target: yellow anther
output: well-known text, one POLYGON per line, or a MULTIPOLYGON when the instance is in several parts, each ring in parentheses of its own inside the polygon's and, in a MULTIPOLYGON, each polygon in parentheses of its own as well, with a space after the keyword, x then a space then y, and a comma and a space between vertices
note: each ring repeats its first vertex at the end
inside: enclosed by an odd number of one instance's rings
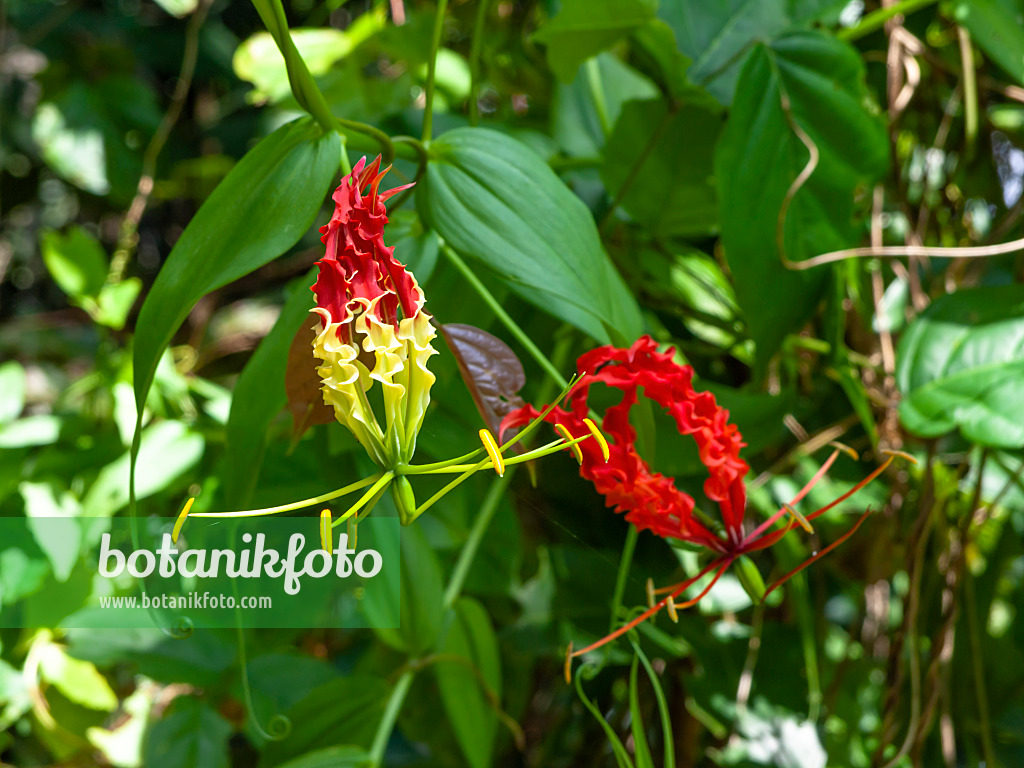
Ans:
POLYGON ((493 466, 499 477, 504 475, 505 469, 504 461, 495 438, 489 430, 485 428, 479 431, 479 436, 482 443, 491 460, 493 466))
POLYGON ((646 589, 647 603, 649 608, 653 608, 655 604, 655 589, 653 579, 649 576, 646 581, 646 589))
POLYGON ((324 550, 328 552, 332 552, 332 533, 333 527, 330 509, 326 508, 322 510, 320 517, 320 531, 321 545, 324 550))
POLYGON ((609 461, 610 455, 609 446, 603 434, 593 421, 589 418, 584 418, 583 421, 599 445, 605 462, 609 461))
POLYGON ((674 623, 678 623, 679 618, 674 599, 670 594, 666 599, 666 607, 669 617, 674 623))
POLYGON ((179 515, 172 529, 172 543, 177 544, 180 533, 195 499, 193 497, 188 500, 179 515))
POLYGON ((579 464, 582 464, 583 460, 582 452, 578 445, 573 442, 575 438, 571 434, 565 426, 560 424, 555 424, 554 426, 559 435, 568 443, 571 451, 579 464))
POLYGON ((831 441, 829 445, 846 454, 855 460, 859 460, 859 453, 851 447, 837 441, 831 441))
POLYGON ((807 518, 793 507, 788 504, 783 504, 783 508, 790 514, 803 529, 809 533, 813 534, 814 532, 813 528, 807 518))
POLYGON ((572 672, 573 644, 571 640, 567 648, 564 666, 564 674, 567 685, 572 683, 572 672))
POLYGON ((904 458, 914 464, 918 463, 917 459, 909 453, 903 451, 883 449, 879 452, 888 456, 904 458))

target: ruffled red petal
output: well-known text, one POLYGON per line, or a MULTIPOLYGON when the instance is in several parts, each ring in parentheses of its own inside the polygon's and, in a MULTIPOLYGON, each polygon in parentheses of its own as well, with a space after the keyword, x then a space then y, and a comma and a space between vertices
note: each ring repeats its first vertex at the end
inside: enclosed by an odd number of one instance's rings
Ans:
POLYGON ((325 256, 317 263, 320 271, 312 290, 316 293, 318 307, 329 312, 333 321, 347 324, 355 314, 372 305, 376 315, 381 321, 397 326, 399 319, 414 316, 423 306, 423 295, 411 273, 393 255, 393 249, 385 246, 383 236, 387 218, 384 202, 396 190, 380 191, 378 186, 389 169, 380 170, 379 155, 368 167, 364 156, 353 168, 352 173, 344 177, 333 195, 335 210, 329 222, 321 228, 322 241, 326 246, 325 256))
MULTIPOLYGON (((553 408, 546 421, 563 425, 575 438, 589 433, 583 421, 589 411, 588 399, 591 386, 598 382, 623 391, 622 401, 607 410, 601 428, 610 439, 610 458, 606 463, 596 442, 590 439, 578 444, 583 454, 581 472, 618 512, 626 512, 626 518, 640 530, 652 530, 656 535, 686 540, 724 552, 728 546, 693 517, 694 499, 676 488, 673 479, 653 472, 635 450, 636 433, 629 421, 629 413, 642 387, 644 396, 662 405, 673 418, 681 434, 693 436, 709 475, 704 485, 705 496, 719 504, 724 522, 733 544, 740 540, 746 498, 743 480, 750 467, 738 455, 745 444, 736 426, 728 423, 728 412, 718 406, 712 393, 695 391, 692 386, 693 369, 673 362, 673 352, 659 353, 655 341, 646 335, 626 349, 604 346, 580 356, 577 369, 583 377, 567 397, 567 409, 553 408)), ((523 425, 540 415, 531 405, 507 415, 501 425, 502 431, 523 425)))

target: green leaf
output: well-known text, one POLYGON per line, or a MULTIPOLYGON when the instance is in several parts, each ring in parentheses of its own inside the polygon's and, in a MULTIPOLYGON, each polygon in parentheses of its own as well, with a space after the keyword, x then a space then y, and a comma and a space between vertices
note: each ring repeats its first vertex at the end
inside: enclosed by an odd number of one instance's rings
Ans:
POLYGON ((982 50, 997 64, 1020 83, 1024 84, 1024 21, 1021 4, 1012 0, 956 0, 953 10, 953 17, 957 23, 967 29, 982 50))
POLYGON ((855 244, 858 233, 852 226, 854 194, 883 173, 887 164, 887 140, 883 122, 867 110, 863 63, 856 49, 818 32, 796 32, 756 48, 741 75, 735 103, 715 155, 723 244, 740 302, 756 345, 756 361, 761 371, 786 334, 795 330, 814 313, 827 270, 792 271, 784 268, 775 242, 779 214, 789 187, 808 162, 809 152, 793 131, 782 108, 783 93, 789 97, 793 119, 810 137, 820 151, 819 165, 789 205, 785 229, 786 256, 793 261, 855 244))
POLYGON ((656 98, 659 91, 653 82, 608 52, 595 57, 596 85, 595 89, 586 70, 581 72, 571 84, 558 83, 553 100, 553 137, 565 153, 571 156, 589 157, 601 153, 606 141, 605 130, 609 131, 618 119, 624 104, 631 99, 656 98), (604 115, 608 122, 607 129, 602 123, 602 118, 595 105, 595 91, 602 104, 604 115))
POLYGON ((61 646, 48 642, 39 652, 40 669, 43 679, 55 687, 70 700, 91 709, 109 712, 114 711, 118 705, 118 699, 105 678, 98 671, 92 663, 74 658, 68 655, 61 646))
POLYGON ((181 18, 193 12, 198 5, 199 0, 156 0, 157 4, 161 6, 166 12, 176 17, 181 18))
POLYGON ((731 105, 737 86, 737 82, 749 52, 755 42, 768 39, 787 28, 790 22, 786 0, 678 0, 660 3, 658 16, 674 30, 678 49, 693 61, 687 74, 691 82, 705 88, 724 105, 731 105))
POLYGON ((138 317, 134 356, 134 384, 137 406, 141 412, 161 354, 200 297, 260 267, 285 252, 309 229, 337 172, 340 155, 339 138, 334 134, 324 136, 316 123, 304 118, 281 127, 251 150, 222 181, 192 219, 174 247, 145 300, 138 317))
POLYGON ((94 297, 99 293, 106 280, 108 269, 107 257, 99 243, 80 227, 71 227, 66 236, 52 231, 44 233, 42 237, 41 250, 45 265, 56 283, 68 296, 79 301, 85 297, 94 297))
POLYGON ((128 315, 142 288, 141 280, 133 277, 114 284, 104 285, 100 291, 97 300, 97 307, 91 314, 97 323, 120 331, 124 326, 128 315))
POLYGON ((0 426, 16 420, 24 408, 27 385, 27 377, 23 366, 14 360, 0 364, 0 426))
POLYGON ((289 348, 297 328, 314 304, 313 294, 309 289, 315 274, 311 270, 303 279, 295 283, 274 326, 260 343, 237 380, 232 398, 226 433, 222 475, 224 479, 226 500, 229 506, 239 507, 245 504, 257 480, 266 440, 266 433, 272 420, 286 406, 285 375, 289 348))
POLYGON ((440 652, 464 658, 470 667, 457 662, 441 661, 434 665, 442 700, 456 738, 471 768, 485 768, 490 765, 498 721, 495 706, 500 701, 502 687, 500 659, 497 642, 488 613, 476 600, 464 597, 456 603, 454 620, 445 638, 440 652), (481 688, 485 684, 493 697, 491 702, 481 688))
POLYGON ((700 107, 684 106, 672 112, 663 99, 626 102, 608 143, 605 163, 600 174, 610 193, 635 221, 659 236, 706 234, 717 230, 718 221, 715 190, 712 181, 714 147, 722 126, 722 118, 700 107))
POLYGON ((1024 286, 1017 284, 964 290, 939 298, 914 320, 902 338, 898 349, 896 375, 901 394, 900 419, 909 430, 924 437, 936 437, 958 428, 966 439, 989 447, 1016 448, 1024 447, 1024 424, 1019 415, 1024 409, 1024 286))
POLYGON ((368 752, 362 748, 351 746, 337 746, 317 750, 283 764, 278 768, 362 768, 373 765, 372 759, 368 752))
POLYGON ((28 416, 0 427, 0 448, 17 448, 52 444, 58 440, 61 424, 61 419, 51 415, 42 414, 34 416, 28 416))
POLYGON ((560 11, 534 35, 534 40, 546 45, 549 66, 559 79, 566 83, 572 82, 580 64, 603 50, 634 29, 647 23, 654 16, 654 5, 647 0, 564 0, 560 11))
POLYGON ((379 678, 362 675, 350 675, 326 683, 318 687, 285 714, 293 725, 290 734, 280 741, 270 742, 265 749, 261 765, 268 768, 305 755, 313 750, 340 744, 353 745, 363 748, 369 748, 383 712, 391 688, 379 678))
POLYGON ((143 764, 148 768, 225 768, 229 767, 228 742, 232 733, 232 727, 221 715, 202 700, 187 696, 179 696, 172 704, 170 713, 152 725, 146 736, 143 751, 143 764))
MULTIPOLYGON (((163 421, 149 427, 143 432, 136 470, 136 498, 141 499, 165 489, 184 472, 196 464, 202 455, 205 441, 201 435, 189 431, 185 425, 176 421, 163 421)), ((130 453, 125 453, 102 470, 84 498, 82 515, 88 517, 99 517, 112 515, 128 503, 128 489, 130 465, 130 453)))
POLYGON ((80 506, 72 494, 65 492, 58 498, 55 488, 49 483, 22 482, 18 488, 24 500, 28 527, 50 563, 57 581, 66 581, 78 559, 82 540, 82 529, 79 521, 74 519, 80 512, 80 506))
POLYGON ((531 303, 583 330, 598 341, 608 342, 614 330, 629 342, 642 332, 638 306, 601 246, 592 217, 585 205, 570 192, 540 157, 512 138, 487 129, 461 128, 445 133, 431 144, 431 161, 416 200, 429 224, 457 251, 492 269, 498 278, 531 303))
POLYGON ((432 649, 441 627, 443 594, 440 567, 434 552, 419 526, 410 526, 401 530, 400 606, 376 604, 376 596, 383 597, 395 594, 393 589, 368 594, 363 601, 371 626, 382 627, 374 630, 380 639, 393 648, 415 655, 432 649), (389 628, 397 624, 398 628, 389 628))
MULTIPOLYGON (((362 14, 346 31, 330 28, 293 28, 288 32, 313 77, 328 73, 334 63, 344 58, 363 41, 383 28, 385 18, 383 14, 371 12, 362 14)), ((280 101, 289 95, 291 91, 284 59, 272 37, 268 32, 258 32, 239 45, 235 51, 232 61, 234 72, 242 80, 253 83, 255 90, 249 96, 250 101, 280 101)))

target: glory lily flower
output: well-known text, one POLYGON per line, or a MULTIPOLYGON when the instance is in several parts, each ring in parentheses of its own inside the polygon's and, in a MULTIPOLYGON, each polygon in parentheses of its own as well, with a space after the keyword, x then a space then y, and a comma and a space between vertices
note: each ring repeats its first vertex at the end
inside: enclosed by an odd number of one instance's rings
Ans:
POLYGON ((411 184, 381 192, 379 184, 389 169, 380 170, 380 157, 367 167, 363 157, 334 192, 335 211, 330 221, 321 230, 327 253, 318 263, 319 277, 312 287, 317 300, 316 314, 321 318, 313 344, 314 356, 324 362, 317 370, 323 381, 322 389, 325 402, 333 407, 338 421, 350 430, 376 464, 386 469, 411 460, 435 379, 426 362, 436 351, 430 343, 436 335, 429 315, 423 310, 424 295, 413 275, 395 257, 383 238, 387 218, 384 201, 411 184), (385 422, 382 428, 366 395, 375 381, 382 386, 385 422))
MULTIPOLYGON (((569 650, 569 658, 589 652, 609 642, 666 607, 673 616, 677 608, 690 607, 704 597, 733 562, 744 555, 773 545, 797 524, 810 529, 809 522, 859 491, 887 467, 893 456, 846 493, 824 507, 803 516, 793 508, 825 474, 842 449, 837 449, 791 502, 751 531, 744 524, 747 492, 743 481, 750 467, 739 455, 745 444, 736 425, 728 423, 729 413, 718 405, 710 392, 698 392, 692 386, 693 368, 673 362, 673 350, 659 354, 655 341, 646 335, 627 349, 605 346, 586 353, 578 361, 579 380, 566 398, 567 408, 549 408, 543 416, 562 434, 573 438, 590 434, 588 395, 592 386, 599 382, 622 391, 622 401, 606 410, 602 430, 613 442, 605 449, 596 441, 581 442, 577 448, 581 475, 592 482, 611 507, 639 530, 701 546, 714 556, 693 578, 652 592, 666 595, 637 618, 580 651, 569 650), (722 533, 713 530, 695 516, 695 499, 677 488, 672 478, 653 472, 635 449, 636 432, 629 422, 629 412, 638 399, 641 387, 645 396, 665 408, 681 434, 693 436, 709 475, 704 484, 704 495, 720 508, 722 533), (702 577, 714 571, 714 576, 697 596, 680 605, 674 600, 702 577), (787 525, 776 530, 775 525, 785 517, 787 525)), ((501 425, 502 433, 542 416, 530 405, 507 415, 501 425)), ((845 540, 867 517, 869 509, 847 533, 771 586, 765 594, 845 540)))
POLYGON ((176 541, 188 517, 216 518, 273 515, 321 504, 363 489, 361 497, 336 519, 327 508, 320 515, 321 536, 326 549, 330 529, 347 520, 350 526, 350 541, 354 541, 354 523, 370 512, 383 493, 390 487, 402 524, 406 526, 475 472, 490 468, 503 475, 505 466, 535 459, 560 450, 579 450, 577 445, 592 438, 604 440, 595 427, 580 439, 563 438, 506 460, 503 453, 541 424, 537 421, 500 446, 487 429, 480 430, 481 447, 451 460, 422 465, 411 464, 435 378, 426 365, 436 352, 431 343, 435 337, 430 315, 424 311, 424 294, 411 272, 397 259, 382 237, 388 220, 384 201, 412 184, 381 191, 380 184, 389 169, 380 170, 380 156, 369 165, 363 157, 343 179, 332 197, 336 207, 330 220, 320 231, 327 251, 320 261, 318 278, 311 288, 316 296, 318 321, 313 347, 325 402, 333 407, 336 419, 348 429, 382 471, 336 490, 296 502, 261 509, 225 512, 190 512, 194 499, 189 499, 175 522, 172 538, 176 541), (450 474, 459 475, 422 504, 417 505, 409 478, 420 474, 450 474), (375 382, 382 386, 383 425, 369 401, 375 382))

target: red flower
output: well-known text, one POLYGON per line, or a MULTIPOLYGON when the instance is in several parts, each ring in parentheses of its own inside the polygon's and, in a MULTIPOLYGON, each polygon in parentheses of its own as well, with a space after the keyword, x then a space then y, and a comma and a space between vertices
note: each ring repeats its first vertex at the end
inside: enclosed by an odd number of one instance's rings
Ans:
MULTIPOLYGON (((703 546, 717 555, 696 577, 655 592, 668 595, 635 620, 572 656, 583 654, 615 638, 665 607, 688 607, 702 598, 738 556, 771 546, 796 525, 799 519, 790 519, 784 528, 772 530, 776 522, 793 513, 787 505, 751 532, 745 532, 746 491, 743 480, 750 467, 738 455, 745 445, 737 427, 728 422, 728 411, 718 406, 712 393, 693 390, 693 368, 673 363, 673 350, 660 354, 653 339, 645 335, 627 349, 602 346, 578 358, 579 380, 567 397, 567 410, 556 406, 545 419, 564 428, 575 438, 590 434, 586 423, 590 387, 598 381, 623 392, 622 402, 607 409, 602 427, 611 440, 607 462, 596 440, 585 440, 578 444, 582 457, 580 472, 606 499, 607 504, 624 515, 637 529, 703 546), (643 394, 666 409, 682 435, 693 435, 709 476, 704 485, 704 494, 719 506, 725 535, 714 532, 694 516, 695 499, 677 488, 672 478, 653 472, 635 449, 636 432, 629 422, 629 413, 643 387, 643 394), (713 570, 714 578, 696 598, 678 606, 673 601, 700 578, 713 570)), ((804 516, 798 524, 804 524, 846 500, 885 470, 894 457, 890 458, 851 490, 824 507, 804 516)), ((541 415, 530 405, 505 416, 501 431, 520 426, 541 415)), ((869 509, 845 535, 771 586, 766 594, 846 539, 865 520, 869 509)), ((839 454, 836 450, 790 504, 797 504, 827 472, 839 454)))

